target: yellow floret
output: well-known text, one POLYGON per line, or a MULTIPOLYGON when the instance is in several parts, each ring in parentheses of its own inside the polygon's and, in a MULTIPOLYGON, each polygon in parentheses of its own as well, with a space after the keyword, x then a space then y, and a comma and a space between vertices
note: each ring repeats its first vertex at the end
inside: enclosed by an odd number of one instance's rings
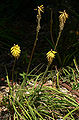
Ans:
POLYGON ((47 55, 47 59, 49 63, 50 65, 55 57, 56 52, 57 53, 56 51, 52 51, 52 48, 51 51, 50 51, 45 55, 47 55))
POLYGON ((20 47, 20 46, 13 44, 15 45, 11 48, 11 52, 14 57, 18 59, 20 55, 21 52, 20 47))

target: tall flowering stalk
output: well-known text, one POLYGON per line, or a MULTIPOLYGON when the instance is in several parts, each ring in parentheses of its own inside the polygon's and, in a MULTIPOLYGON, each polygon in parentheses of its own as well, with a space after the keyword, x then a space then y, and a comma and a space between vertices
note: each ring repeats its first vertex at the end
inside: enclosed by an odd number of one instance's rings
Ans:
POLYGON ((41 27, 40 25, 41 17, 41 13, 45 12, 44 11, 44 9, 43 5, 39 6, 38 5, 37 9, 33 9, 36 10, 37 10, 37 23, 36 34, 36 38, 34 42, 33 48, 31 54, 28 66, 27 68, 26 77, 23 82, 22 81, 21 87, 23 87, 27 78, 28 73, 30 68, 31 63, 34 52, 38 38, 39 31, 41 27))
POLYGON ((59 35, 58 35, 55 47, 55 51, 58 44, 62 31, 64 27, 65 22, 66 24, 66 20, 68 17, 68 15, 65 10, 62 12, 60 10, 59 14, 60 12, 59 21, 59 29, 60 27, 59 31, 59 35))
MULTIPOLYGON (((12 46, 10 50, 12 54, 13 57, 14 55, 14 59, 15 58, 13 67, 12 72, 12 81, 13 81, 14 77, 13 79, 14 76, 13 73, 14 75, 14 69, 16 61, 16 58, 17 60, 20 56, 21 50, 20 49, 20 45, 19 47, 17 43, 17 45, 14 44, 13 48, 12 46)), ((13 83, 13 82, 12 82, 12 83, 13 83)))
POLYGON ((41 27, 40 25, 41 17, 41 13, 44 12, 44 8, 42 4, 41 6, 38 6, 37 9, 33 9, 38 11, 37 16, 37 24, 36 33, 36 37, 33 48, 31 54, 31 55, 28 66, 27 70, 27 74, 28 74, 31 63, 34 52, 38 38, 38 34, 41 27))
MULTIPOLYGON (((9 87, 9 92, 8 96, 9 102, 9 106, 13 107, 14 108, 14 106, 12 104, 12 102, 15 102, 14 91, 13 83, 14 77, 14 70, 16 59, 18 59, 20 56, 21 50, 20 49, 20 45, 19 47, 17 43, 17 45, 14 44, 13 48, 12 46, 10 50, 13 57, 15 58, 12 70, 12 86, 11 88, 10 82, 8 76, 7 70, 6 69, 7 77, 6 75, 8 85, 9 87)), ((10 112, 12 113, 11 118, 12 120, 13 118, 13 117, 15 113, 15 112, 13 108, 10 112)))
POLYGON ((55 57, 55 55, 57 52, 52 50, 52 48, 46 55, 48 62, 48 64, 44 73, 41 79, 42 81, 42 83, 41 88, 45 82, 46 82, 45 77, 52 62, 55 57))

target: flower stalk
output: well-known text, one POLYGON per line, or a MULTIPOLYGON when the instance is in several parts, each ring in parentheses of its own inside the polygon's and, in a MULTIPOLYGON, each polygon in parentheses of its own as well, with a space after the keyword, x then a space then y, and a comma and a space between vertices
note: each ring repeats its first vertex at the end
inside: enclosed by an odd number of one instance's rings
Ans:
POLYGON ((43 10, 44 8, 42 4, 40 7, 39 5, 37 9, 33 9, 38 11, 37 16, 37 21, 38 25, 37 23, 36 33, 36 37, 33 47, 30 58, 29 63, 27 69, 27 73, 25 74, 28 74, 30 67, 32 59, 36 45, 38 38, 39 31, 41 27, 40 25, 41 17, 41 12, 45 12, 43 10))
POLYGON ((56 49, 58 44, 62 31, 64 27, 65 22, 66 24, 66 20, 68 17, 68 15, 65 10, 62 12, 61 11, 58 13, 61 13, 59 17, 59 24, 60 22, 59 26, 60 30, 59 28, 59 32, 55 46, 55 51, 56 49))
POLYGON ((12 87, 13 89, 13 85, 14 77, 14 67, 15 69, 16 58, 15 58, 12 70, 12 87))
POLYGON ((18 59, 20 55, 21 51, 20 48, 21 47, 17 45, 19 44, 15 45, 15 43, 13 47, 11 47, 10 51, 11 49, 12 57, 13 55, 15 59, 14 62, 12 70, 12 88, 13 90, 13 86, 14 74, 14 69, 16 61, 16 59, 18 59))
POLYGON ((51 48, 51 52, 50 50, 46 55, 47 55, 48 64, 44 73, 41 79, 42 83, 41 87, 39 88, 41 89, 43 85, 46 81, 45 77, 52 62, 55 57, 55 55, 57 52, 52 50, 51 48))

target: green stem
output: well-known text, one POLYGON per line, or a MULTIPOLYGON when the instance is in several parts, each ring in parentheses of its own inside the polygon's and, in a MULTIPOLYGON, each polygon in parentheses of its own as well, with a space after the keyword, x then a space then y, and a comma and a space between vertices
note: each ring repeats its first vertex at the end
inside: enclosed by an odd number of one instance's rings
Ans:
POLYGON ((50 8, 51 12, 51 16, 50 23, 50 33, 52 42, 55 47, 55 43, 54 42, 52 32, 53 34, 52 30, 53 18, 52 20, 53 15, 52 17, 53 13, 53 12, 52 8, 50 8))
POLYGON ((60 65, 62 65, 61 59, 59 54, 57 50, 56 49, 56 48, 58 44, 59 39, 61 35, 61 33, 60 31, 57 39, 56 45, 55 46, 55 41, 54 43, 52 32, 53 34, 52 27, 53 21, 52 16, 53 18, 52 14, 53 16, 53 11, 51 7, 51 13, 50 26, 50 31, 51 39, 55 49, 53 49, 57 51, 57 55, 60 65))
POLYGON ((54 51, 55 50, 56 50, 58 44, 62 31, 59 31, 59 35, 58 35, 55 47, 54 51))
POLYGON ((12 70, 12 88, 13 90, 13 86, 14 76, 14 69, 16 61, 16 58, 15 58, 12 70))
POLYGON ((60 89, 59 84, 59 72, 57 72, 57 85, 58 91, 60 89))
MULTIPOLYGON (((13 86, 14 76, 14 69, 16 61, 16 58, 15 58, 12 70, 12 95, 14 96, 13 90, 14 90, 13 86)), ((12 112, 13 116, 11 117, 13 117, 15 113, 13 109, 13 114, 12 112)), ((13 101, 14 103, 14 99, 12 99, 13 101)))
POLYGON ((12 95, 12 89, 9 81, 8 74, 9 73, 7 73, 6 77, 9 88, 9 92, 8 96, 9 102, 9 106, 11 106, 10 99, 10 95, 12 95))
POLYGON ((31 63, 34 52, 38 38, 38 30, 36 33, 36 37, 33 48, 31 54, 30 60, 28 66, 26 75, 27 74, 28 74, 31 63))
MULTIPOLYGON (((54 50, 56 50, 58 44, 61 34, 62 31, 60 31, 58 36, 57 39, 56 44, 54 50)), ((59 53, 57 51, 57 55, 60 65, 62 65, 62 63, 59 53)))
POLYGON ((8 73, 6 77, 9 88, 9 93, 12 94, 12 90, 9 80, 8 75, 8 73))
POLYGON ((73 61, 77 71, 79 74, 79 70, 76 60, 75 56, 73 60, 73 61))
POLYGON ((48 63, 48 64, 44 73, 41 79, 42 83, 41 88, 40 86, 40 90, 45 82, 46 82, 45 77, 51 64, 48 63))
POLYGON ((22 89, 26 81, 27 77, 30 67, 32 59, 36 45, 38 38, 38 32, 39 34, 38 30, 36 33, 36 37, 33 48, 31 54, 30 60, 27 68, 26 76, 21 85, 22 89))
POLYGON ((28 74, 31 63, 34 52, 38 38, 38 34, 40 29, 40 26, 41 14, 38 13, 37 15, 38 25, 37 23, 36 33, 36 37, 33 48, 31 54, 30 60, 28 66, 26 75, 27 74, 28 74))
POLYGON ((30 67, 32 59, 36 45, 38 38, 38 32, 39 34, 38 30, 36 33, 36 37, 33 48, 31 54, 30 60, 27 68, 26 76, 21 85, 22 89, 26 81, 27 77, 30 67))
POLYGON ((28 75, 31 63, 34 52, 38 38, 39 31, 40 29, 40 25, 41 15, 39 14, 37 14, 38 25, 37 26, 36 33, 36 37, 33 47, 30 58, 29 63, 27 69, 26 76, 24 80, 23 81, 21 86, 23 87, 27 78, 27 74, 28 75))
POLYGON ((50 66, 49 62, 44 73, 41 79, 42 81, 43 83, 44 81, 45 75, 46 75, 50 66))

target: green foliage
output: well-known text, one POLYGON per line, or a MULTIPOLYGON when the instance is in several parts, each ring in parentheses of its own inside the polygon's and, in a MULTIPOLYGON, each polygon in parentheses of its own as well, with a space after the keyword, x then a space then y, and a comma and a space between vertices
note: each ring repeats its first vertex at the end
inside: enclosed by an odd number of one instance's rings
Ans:
MULTIPOLYGON (((24 119, 33 120, 46 120, 50 118, 50 119, 54 120, 58 118, 63 118, 65 120, 65 118, 70 118, 72 119, 76 113, 76 112, 79 108, 79 104, 77 103, 75 98, 73 96, 69 95, 66 93, 60 91, 60 89, 55 88, 51 86, 45 86, 43 82, 41 80, 43 77, 43 73, 36 75, 32 74, 36 68, 34 70, 30 72, 27 76, 26 87, 22 87, 22 89, 20 84, 19 86, 15 85, 12 90, 12 88, 10 84, 8 76, 7 75, 7 80, 9 87, 10 91, 10 95, 8 97, 9 99, 5 99, 6 102, 8 100, 9 104, 9 108, 7 109, 13 109, 15 118, 18 119, 18 118, 21 119, 26 120, 24 119), (41 86, 42 84, 42 88, 41 86)), ((74 77, 77 73, 76 72, 74 76, 73 74, 73 70, 72 68, 68 66, 66 70, 66 68, 61 69, 63 70, 63 72, 59 71, 59 77, 58 76, 56 72, 56 71, 48 71, 47 76, 45 79, 51 79, 53 77, 54 80, 55 76, 57 76, 58 78, 56 79, 62 78, 63 74, 68 77, 69 76, 68 80, 69 79, 70 80, 69 82, 70 84, 73 80, 74 85, 75 84, 74 77), (52 74, 50 73, 52 72, 52 74), (72 80, 71 78, 72 76, 72 80)), ((26 73, 24 73, 19 75, 23 76, 22 77, 25 82, 25 79, 26 73)), ((63 77, 63 81, 65 78, 66 77, 63 77)), ((57 81, 59 81, 58 79, 57 81)), ((53 82, 55 81, 51 81, 53 82)), ((38 69, 38 66, 37 67, 38 69)))

